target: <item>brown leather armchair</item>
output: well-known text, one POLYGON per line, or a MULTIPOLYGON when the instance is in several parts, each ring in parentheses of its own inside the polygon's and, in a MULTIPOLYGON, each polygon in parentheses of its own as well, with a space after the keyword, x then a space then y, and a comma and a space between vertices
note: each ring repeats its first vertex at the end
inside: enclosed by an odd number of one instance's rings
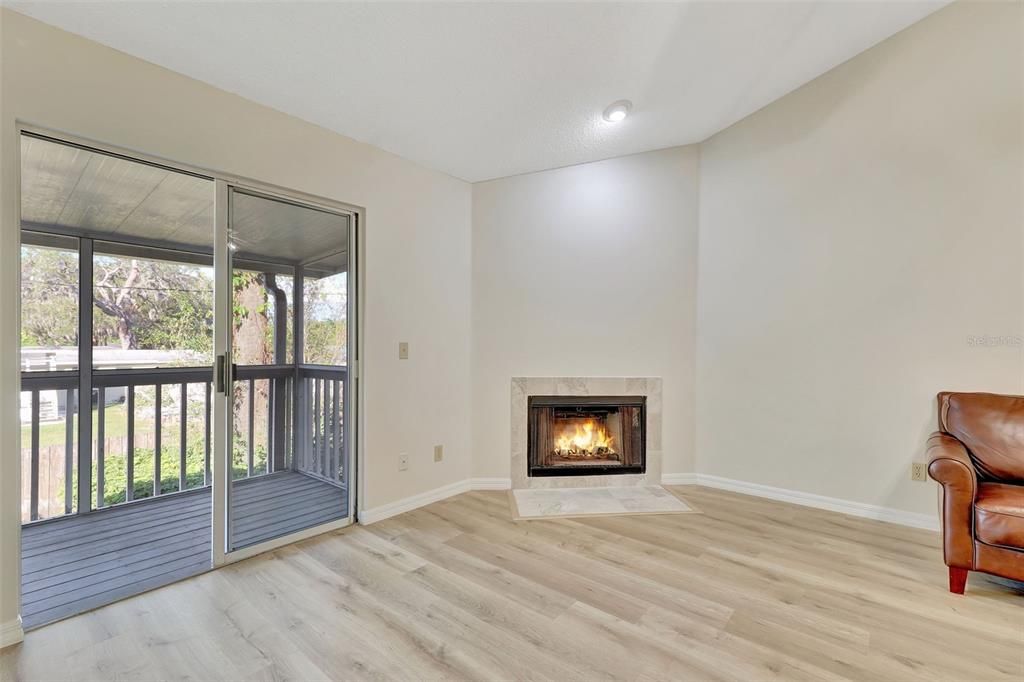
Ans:
POLYGON ((1024 580, 1024 397, 977 393, 942 392, 938 396, 938 430, 928 440, 929 475, 942 485, 941 520, 945 563, 949 568, 949 588, 952 593, 964 594, 968 571, 974 570, 1017 580, 1024 580))

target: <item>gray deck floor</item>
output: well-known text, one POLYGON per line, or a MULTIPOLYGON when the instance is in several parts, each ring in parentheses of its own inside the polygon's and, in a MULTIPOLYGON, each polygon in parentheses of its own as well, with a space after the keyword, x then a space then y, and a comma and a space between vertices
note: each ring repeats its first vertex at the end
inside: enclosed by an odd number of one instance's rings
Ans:
MULTIPOLYGON (((200 573, 211 567, 211 511, 210 488, 117 507, 87 515, 25 526, 22 531, 22 616, 24 627, 31 628, 200 573)), ((346 490, 298 473, 286 472, 239 482, 234 486, 232 524, 235 547, 241 547, 345 516, 346 490)))

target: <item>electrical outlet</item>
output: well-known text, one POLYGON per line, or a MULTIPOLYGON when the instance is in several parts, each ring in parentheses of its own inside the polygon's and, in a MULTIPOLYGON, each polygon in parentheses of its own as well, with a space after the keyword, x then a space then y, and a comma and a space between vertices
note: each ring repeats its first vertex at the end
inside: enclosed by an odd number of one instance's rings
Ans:
POLYGON ((409 357, 409 346, 408 342, 399 342, 399 360, 407 360, 409 357))
POLYGON ((927 481, 927 465, 922 462, 912 462, 911 477, 913 481, 927 481))
POLYGON ((409 465, 409 461, 407 453, 400 453, 398 460, 398 468, 400 471, 404 471, 408 469, 409 465))
POLYGON ((434 462, 442 462, 444 455, 443 449, 443 445, 434 445, 434 462))

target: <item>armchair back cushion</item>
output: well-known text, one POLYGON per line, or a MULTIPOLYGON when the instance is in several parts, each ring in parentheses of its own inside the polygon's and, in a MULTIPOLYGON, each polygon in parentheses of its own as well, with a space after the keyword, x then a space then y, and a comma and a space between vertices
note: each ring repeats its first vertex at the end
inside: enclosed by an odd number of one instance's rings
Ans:
POLYGON ((953 436, 965 445, 981 480, 1024 485, 1024 397, 979 393, 964 393, 944 392, 939 394, 939 426, 941 430, 953 436))

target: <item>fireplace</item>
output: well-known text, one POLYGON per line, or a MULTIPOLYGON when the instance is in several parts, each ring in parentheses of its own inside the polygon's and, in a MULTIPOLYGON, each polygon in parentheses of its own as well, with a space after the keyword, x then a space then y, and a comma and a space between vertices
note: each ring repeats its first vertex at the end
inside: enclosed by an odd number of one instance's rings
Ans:
POLYGON ((528 396, 528 475, 532 477, 625 474, 643 474, 646 469, 646 396, 528 396))

